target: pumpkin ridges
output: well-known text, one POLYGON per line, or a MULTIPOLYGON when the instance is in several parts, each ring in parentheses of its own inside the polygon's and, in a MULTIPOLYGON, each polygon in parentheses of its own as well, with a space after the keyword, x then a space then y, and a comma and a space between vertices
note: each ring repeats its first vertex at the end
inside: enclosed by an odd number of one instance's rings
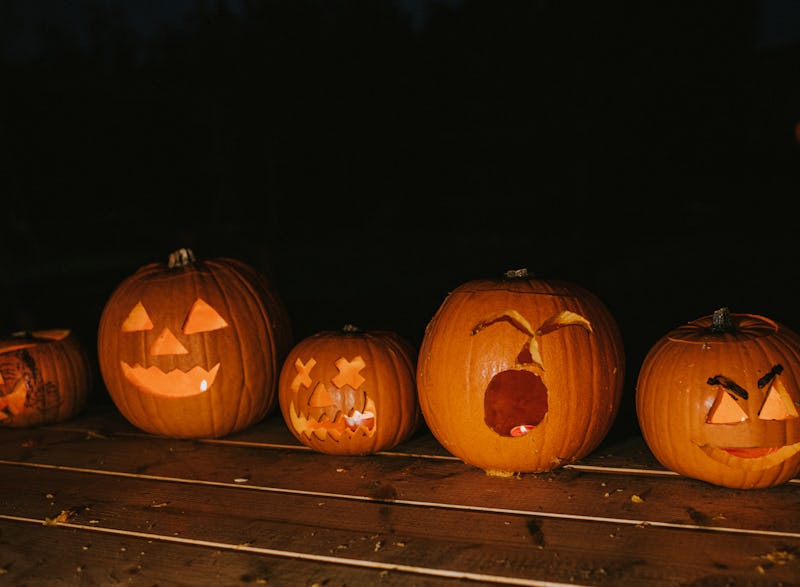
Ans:
MULTIPOLYGON (((548 435, 546 426, 536 427, 523 438, 508 439, 489 428, 483 420, 485 387, 493 375, 520 369, 536 373, 534 366, 516 365, 515 356, 530 337, 507 325, 495 324, 482 331, 494 330, 482 337, 481 332, 469 337, 469 329, 497 313, 515 309, 535 329, 562 310, 582 312, 594 327, 606 323, 599 316, 609 314, 600 301, 581 288, 565 283, 530 279, 514 281, 481 280, 462 284, 445 298, 426 328, 417 369, 417 379, 422 413, 431 430, 443 446, 463 460, 484 469, 521 471, 544 470, 579 456, 568 453, 576 446, 582 452, 599 443, 613 420, 621 395, 625 361, 618 329, 594 336, 598 347, 608 344, 616 348, 617 374, 610 365, 603 375, 608 378, 610 391, 601 390, 593 385, 584 393, 610 395, 608 401, 612 407, 603 411, 609 414, 597 424, 597 431, 584 430, 587 434, 579 440, 559 438, 557 432, 548 435)), ((568 350, 577 338, 569 329, 583 330, 573 324, 543 335, 539 341, 544 365, 544 381, 552 379, 559 371, 551 361, 567 363, 568 381, 550 381, 548 393, 552 399, 555 387, 564 387, 565 400, 553 400, 553 408, 544 417, 549 420, 585 407, 587 402, 570 378, 597 374, 594 364, 607 356, 590 345, 592 356, 574 358, 568 350)))
POLYGON ((705 317, 671 331, 653 345, 643 361, 636 387, 636 409, 644 439, 659 462, 679 474, 723 486, 744 489, 765 487, 784 482, 800 471, 800 456, 794 455, 775 465, 775 457, 756 452, 751 459, 737 460, 727 456, 723 447, 765 449, 800 442, 800 424, 797 420, 769 421, 758 419, 758 411, 769 389, 757 388, 756 381, 771 370, 776 362, 783 366, 779 376, 794 399, 798 397, 800 346, 800 337, 785 327, 769 319, 750 314, 736 314, 734 322, 737 328, 734 332, 712 333, 705 317), (740 423, 707 423, 708 410, 722 393, 728 393, 721 385, 709 385, 708 378, 715 384, 717 374, 726 377, 749 392, 747 399, 742 393, 737 401, 750 419, 740 423))
MULTIPOLYGON (((260 280, 258 271, 241 262, 221 258, 168 269, 164 263, 153 263, 143 266, 119 284, 106 303, 98 332, 98 347, 103 375, 118 407, 133 424, 152 433, 178 437, 221 436, 243 428, 263 418, 274 405, 278 360, 273 356, 279 348, 270 332, 272 327, 271 312, 283 312, 286 308, 273 306, 278 292, 267 295, 268 282, 260 280), (217 379, 211 382, 208 391, 181 400, 160 398, 133 388, 124 378, 117 363, 127 357, 142 364, 186 371, 195 367, 210 369, 220 361, 217 379), (152 332, 135 332, 123 337, 116 328, 136 301, 159 305, 157 329, 168 326, 190 351, 187 355, 147 355, 154 336, 152 332), (223 329, 200 330, 189 334, 182 334, 183 319, 198 297, 211 306, 224 313, 227 324, 223 329)), ((288 316, 281 315, 280 321, 290 333, 288 316)))
POLYGON ((8 349, 0 354, 0 359, 9 370, 4 373, 3 385, 7 394, 3 395, 5 407, 11 414, 4 414, 0 421, 0 427, 25 428, 66 421, 83 410, 92 392, 93 382, 89 356, 80 340, 68 330, 62 330, 61 335, 53 337, 49 336, 50 331, 42 331, 41 336, 36 333, 16 333, 0 342, 0 349, 8 349), (16 374, 30 379, 15 379, 16 374))
POLYGON ((393 333, 382 331, 364 332, 323 331, 314 334, 296 344, 284 361, 279 380, 279 403, 283 417, 290 431, 303 444, 319 452, 354 455, 374 453, 391 448, 415 432, 417 423, 417 400, 414 382, 414 347, 393 333), (366 436, 353 435, 344 430, 337 441, 320 430, 305 402, 314 397, 314 390, 318 384, 323 384, 340 398, 335 408, 346 416, 352 408, 361 409, 348 403, 345 389, 352 389, 357 398, 364 397, 374 411, 375 422, 371 433, 366 436), (337 381, 336 362, 341 358, 349 362, 359 355, 365 363, 357 375, 364 379, 353 388, 350 382, 337 381), (297 364, 308 365, 313 358, 314 363, 307 373, 310 379, 305 381, 294 391, 291 385, 298 373, 297 364))

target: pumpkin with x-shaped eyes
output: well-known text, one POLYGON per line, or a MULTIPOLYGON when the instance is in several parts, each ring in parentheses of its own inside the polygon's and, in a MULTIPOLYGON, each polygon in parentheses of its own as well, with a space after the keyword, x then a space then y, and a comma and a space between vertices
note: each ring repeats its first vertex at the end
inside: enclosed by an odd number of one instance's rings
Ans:
POLYGON ((785 326, 765 317, 751 314, 733 314, 724 307, 711 315, 700 318, 673 330, 657 341, 644 358, 635 387, 637 416, 644 439, 659 462, 677 473, 718 485, 741 489, 769 487, 786 482, 800 472, 800 336, 785 326))
POLYGON ((363 455, 390 449, 412 436, 421 421, 414 379, 416 354, 410 342, 390 331, 363 331, 348 323, 341 331, 321 331, 299 342, 288 355, 281 372, 279 386, 279 402, 284 419, 289 429, 304 445, 323 453, 345 455, 363 455))
POLYGON ((282 361, 291 343, 291 330, 287 311, 276 291, 264 275, 243 262, 233 259, 196 260, 191 250, 181 249, 171 255, 168 263, 153 263, 142 267, 118 286, 106 303, 100 319, 98 335, 98 356, 102 376, 111 397, 122 414, 134 425, 151 433, 174 437, 220 437, 245 428, 264 418, 276 404, 277 379, 282 361))

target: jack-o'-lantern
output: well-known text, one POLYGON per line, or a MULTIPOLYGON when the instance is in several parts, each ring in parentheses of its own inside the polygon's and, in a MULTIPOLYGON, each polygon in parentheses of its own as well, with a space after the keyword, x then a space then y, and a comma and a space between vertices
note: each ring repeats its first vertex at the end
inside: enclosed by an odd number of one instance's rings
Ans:
POLYGON ((596 295, 571 282, 532 278, 524 269, 507 272, 503 279, 479 279, 462 284, 448 295, 426 327, 418 361, 417 386, 424 421, 443 447, 463 461, 494 475, 546 471, 574 461, 592 452, 606 436, 617 414, 623 389, 625 360, 621 336, 615 319, 596 295))
POLYGON ((416 354, 411 343, 391 331, 363 331, 348 323, 341 331, 321 331, 299 342, 289 353, 281 371, 279 386, 279 402, 286 425, 299 441, 318 452, 342 455, 364 455, 390 449, 411 437, 422 421, 414 383, 416 354))
POLYGON ((0 340, 0 427, 29 427, 66 421, 79 413, 85 406, 92 390, 93 376, 88 354, 83 345, 70 330, 59 329, 15 333, 0 340))
POLYGON ((739 489, 762 488, 784 483, 800 472, 800 336, 788 328, 764 316, 732 313, 725 307, 712 314, 690 322, 669 332, 651 347, 641 366, 636 385, 636 410, 641 432, 652 453, 661 464, 679 474, 718 485, 739 489))
POLYGON ((263 419, 276 404, 278 375, 282 361, 291 343, 291 330, 287 311, 274 287, 261 272, 239 260, 227 258, 197 260, 191 250, 181 249, 170 255, 168 263, 153 263, 143 266, 117 286, 103 308, 98 331, 98 354, 101 373, 113 401, 122 414, 135 426, 155 434, 179 438, 220 437, 243 429, 263 419))

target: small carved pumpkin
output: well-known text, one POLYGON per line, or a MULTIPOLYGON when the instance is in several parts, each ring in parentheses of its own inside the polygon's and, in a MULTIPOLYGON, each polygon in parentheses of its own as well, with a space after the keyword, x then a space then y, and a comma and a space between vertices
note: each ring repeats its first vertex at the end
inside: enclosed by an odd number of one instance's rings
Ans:
POLYGON ((114 404, 132 424, 150 433, 179 438, 220 437, 243 429, 263 419, 275 405, 278 375, 283 358, 291 343, 291 331, 287 311, 276 291, 263 274, 243 262, 233 259, 196 260, 191 250, 181 249, 170 256, 168 263, 154 263, 143 266, 119 285, 107 301, 100 319, 98 335, 98 353, 101 373, 114 404))
POLYGON ((281 371, 279 386, 279 401, 283 417, 289 429, 301 443, 319 452, 342 455, 364 455, 390 449, 411 437, 421 421, 414 379, 416 354, 412 345, 397 334, 387 331, 362 331, 352 325, 346 325, 341 331, 322 331, 302 340, 289 353, 281 371))
POLYGON ((474 280, 461 285, 448 295, 427 326, 420 351, 417 375, 417 387, 423 416, 432 433, 447 450, 464 461, 495 475, 546 471, 581 458, 594 450, 607 434, 619 409, 624 379, 625 359, 620 332, 612 315, 594 294, 577 285, 562 281, 534 279, 524 270, 508 271, 504 279, 474 280))
POLYGON ((78 339, 67 329, 15 333, 0 340, 0 426, 13 427, 28 427, 61 422, 76 416, 85 406, 92 389, 93 376, 88 354, 78 339))
POLYGON ((672 471, 717 485, 740 489, 769 487, 786 482, 800 472, 800 335, 766 317, 749 314, 733 314, 725 307, 713 313, 672 330, 654 344, 642 362, 636 385, 636 403, 637 417, 644 439, 657 460, 672 471))

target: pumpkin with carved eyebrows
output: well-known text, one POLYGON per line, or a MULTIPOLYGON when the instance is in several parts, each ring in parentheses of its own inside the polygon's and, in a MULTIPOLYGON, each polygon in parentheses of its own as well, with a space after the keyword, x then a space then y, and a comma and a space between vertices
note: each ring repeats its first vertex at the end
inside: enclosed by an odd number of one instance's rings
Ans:
POLYGON ((787 327, 769 318, 753 314, 731 313, 727 307, 673 329, 652 346, 642 363, 636 385, 636 411, 642 434, 652 453, 661 464, 677 473, 717 485, 740 489, 761 488, 782 484, 800 473, 800 336, 787 327))
POLYGON ((123 415, 134 425, 150 433, 179 438, 220 437, 243 429, 263 419, 276 405, 278 375, 282 361, 291 343, 291 329, 287 310, 276 290, 263 274, 240 260, 228 258, 197 260, 190 249, 181 249, 171 254, 168 263, 152 263, 142 267, 118 285, 107 301, 101 316, 98 333, 98 354, 101 373, 112 400, 123 415))
POLYGON ((621 336, 615 319, 597 296, 578 285, 564 281, 533 278, 524 270, 508 271, 503 279, 478 279, 460 285, 447 296, 427 326, 418 358, 417 387, 424 419, 434 436, 450 453, 492 475, 508 476, 514 473, 546 471, 574 461, 592 452, 607 435, 618 410, 623 389, 625 358, 621 336))

